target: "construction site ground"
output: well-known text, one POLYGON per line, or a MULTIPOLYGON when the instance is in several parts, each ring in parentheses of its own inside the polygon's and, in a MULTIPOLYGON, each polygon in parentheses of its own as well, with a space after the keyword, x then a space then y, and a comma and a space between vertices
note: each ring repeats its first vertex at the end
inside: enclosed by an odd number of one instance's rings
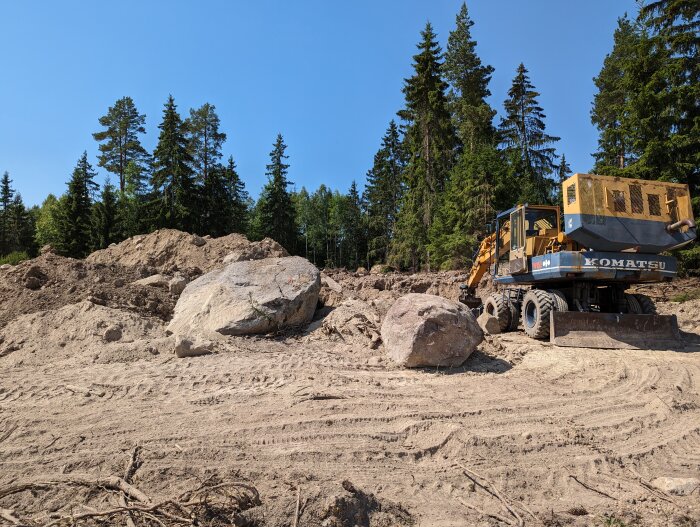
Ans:
MULTIPOLYGON (((133 484, 157 498, 173 495, 215 474, 247 480, 259 490, 260 503, 254 516, 257 525, 347 525, 327 522, 328 510, 352 486, 377 499, 366 501, 368 525, 462 526, 467 525, 700 525, 700 489, 684 497, 659 491, 649 482, 659 477, 700 477, 700 300, 670 301, 680 291, 698 289, 700 281, 686 280, 673 289, 645 288, 645 292, 660 299, 660 312, 677 313, 685 338, 685 347, 673 350, 605 350, 557 347, 527 338, 521 331, 489 337, 460 369, 400 370, 384 358, 384 350, 310 331, 263 337, 227 337, 214 355, 178 359, 164 347, 159 318, 148 319, 154 326, 133 330, 138 349, 125 344, 110 356, 97 338, 70 342, 71 322, 82 309, 98 319, 104 306, 67 305, 27 322, 10 321, 0 332, 3 339, 19 339, 13 332, 26 331, 25 341, 37 344, 0 356, 0 490, 18 482, 44 480, 75 473, 103 476, 122 473, 135 447, 140 447, 141 465, 133 476, 133 484), (144 345, 139 332, 153 332, 149 346, 144 345)), ((0 507, 42 524, 70 509, 75 514, 118 503, 112 495, 94 495, 82 488, 59 487, 0 497, 0 507)), ((348 296, 380 295, 387 304, 403 287, 451 291, 460 278, 456 274, 363 276, 339 272, 332 274, 348 296), (383 290, 361 285, 383 278, 383 290)), ((126 325, 141 310, 121 311, 126 325)))

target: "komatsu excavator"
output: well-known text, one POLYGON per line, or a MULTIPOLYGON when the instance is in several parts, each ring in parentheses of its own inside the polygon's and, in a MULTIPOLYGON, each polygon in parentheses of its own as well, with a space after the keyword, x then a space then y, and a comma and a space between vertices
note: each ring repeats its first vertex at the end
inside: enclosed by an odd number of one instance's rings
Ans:
POLYGON ((697 237, 688 185, 587 174, 575 174, 562 183, 564 210, 562 227, 559 207, 523 204, 497 214, 493 232, 482 241, 473 263, 467 283, 462 286, 461 301, 474 309, 481 309, 497 318, 502 332, 515 330, 521 321, 525 333, 532 338, 545 339, 562 346, 634 349, 639 348, 667 348, 679 345, 680 335, 675 315, 657 316, 655 304, 648 296, 625 292, 634 284, 670 281, 678 274, 676 258, 661 253, 690 244, 697 237), (476 296, 476 287, 488 272, 500 290, 482 301, 476 296))

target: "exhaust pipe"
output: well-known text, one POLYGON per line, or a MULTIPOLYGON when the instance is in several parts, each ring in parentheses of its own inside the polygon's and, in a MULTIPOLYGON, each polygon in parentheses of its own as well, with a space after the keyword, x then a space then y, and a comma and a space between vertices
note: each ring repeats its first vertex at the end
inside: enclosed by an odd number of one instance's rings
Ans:
POLYGON ((666 231, 670 232, 678 230, 684 226, 688 226, 691 229, 695 228, 696 226, 695 222, 691 219, 684 219, 672 224, 666 226, 666 231))

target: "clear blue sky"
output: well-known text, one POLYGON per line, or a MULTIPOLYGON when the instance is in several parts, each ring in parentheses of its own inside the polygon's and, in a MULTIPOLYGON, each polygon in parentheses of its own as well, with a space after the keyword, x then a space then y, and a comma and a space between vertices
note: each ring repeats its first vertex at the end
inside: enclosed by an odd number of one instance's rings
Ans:
MULTIPOLYGON (((163 103, 171 92, 183 116, 193 107, 209 102, 215 105, 228 138, 223 153, 233 155, 249 191, 256 197, 265 181, 265 165, 277 132, 282 132, 289 147, 290 177, 297 187, 315 188, 322 183, 345 191, 354 178, 361 185, 389 121, 402 106, 402 80, 411 74, 412 55, 426 20, 431 21, 444 47, 462 0, 260 1, 40 1, 0 1, 0 172, 7 170, 28 204, 39 204, 49 191, 60 195, 78 158, 85 149, 96 166, 97 145, 90 134, 99 129, 97 120, 116 99, 128 94, 147 117, 147 133, 142 142, 150 151, 156 144, 163 103)), ((597 135, 588 118, 594 89, 592 81, 610 48, 617 17, 626 12, 636 14, 635 0, 473 0, 468 3, 481 59, 494 67, 491 103, 500 111, 517 65, 524 62, 539 93, 549 133, 562 137, 557 149, 565 154, 575 172, 589 171, 597 135)), ((100 169, 100 183, 107 173, 100 169)))

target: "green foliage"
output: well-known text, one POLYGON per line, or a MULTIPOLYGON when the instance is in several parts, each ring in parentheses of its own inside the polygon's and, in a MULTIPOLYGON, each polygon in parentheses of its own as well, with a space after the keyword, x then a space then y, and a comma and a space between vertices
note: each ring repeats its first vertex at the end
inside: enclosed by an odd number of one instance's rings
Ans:
POLYGON ((10 214, 11 206, 13 201, 14 191, 11 186, 11 182, 8 171, 5 171, 0 182, 0 256, 10 252, 10 247, 11 243, 10 239, 11 235, 10 214))
POLYGON ((521 63, 518 68, 504 105, 506 115, 501 121, 499 128, 506 156, 510 159, 511 177, 520 190, 518 198, 522 203, 543 204, 551 202, 554 182, 549 176, 554 172, 556 155, 552 145, 560 139, 545 133, 545 115, 537 100, 539 94, 531 83, 525 66, 521 63))
POLYGON ((117 217, 118 213, 117 194, 114 187, 107 178, 102 188, 100 201, 96 202, 93 206, 93 240, 92 249, 94 250, 106 248, 112 243, 119 240, 117 229, 118 228, 117 217))
POLYGON ((105 128, 101 131, 93 134, 94 139, 101 143, 99 147, 98 166, 103 167, 109 172, 118 176, 119 190, 124 192, 126 184, 126 169, 130 163, 142 166, 148 161, 148 154, 141 144, 138 136, 145 133, 145 115, 139 114, 131 97, 126 96, 116 101, 115 105, 109 108, 107 114, 99 119, 99 124, 105 128))
POLYGON ((700 299, 700 288, 696 288, 690 290, 671 297, 672 301, 681 303, 686 302, 692 300, 696 300, 700 299))
POLYGON ((92 217, 92 193, 96 191, 99 186, 93 181, 96 174, 88 161, 86 152, 84 152, 78 161, 68 185, 67 193, 61 201, 61 206, 57 214, 58 236, 56 243, 56 249, 62 254, 73 257, 84 257, 89 253, 93 236, 92 217))
POLYGON ((36 243, 40 248, 47 244, 56 247, 60 244, 61 235, 59 222, 61 212, 65 206, 65 196, 60 200, 52 194, 49 194, 38 210, 36 218, 36 224, 35 239, 36 243))
POLYGON ((680 276, 700 276, 700 245, 696 243, 689 248, 676 251, 674 254, 678 261, 678 271, 680 276))
POLYGON ((30 257, 26 252, 22 251, 15 251, 0 257, 0 265, 4 265, 7 264, 12 265, 16 265, 26 260, 30 259, 30 257))
POLYGON ((368 233, 368 246, 367 265, 370 266, 374 263, 388 261, 390 246, 394 237, 401 198, 404 191, 404 186, 402 178, 406 163, 404 150, 401 140, 400 132, 396 123, 392 120, 382 140, 382 145, 379 151, 375 154, 373 167, 367 174, 367 180, 363 197, 366 210, 366 222, 368 233))
POLYGON ((256 206, 254 232, 259 237, 269 237, 274 239, 290 252, 294 252, 296 248, 297 236, 296 219, 291 197, 287 187, 291 184, 287 179, 289 165, 284 161, 289 157, 285 155, 286 147, 282 135, 279 133, 270 154, 270 163, 266 166, 267 170, 268 181, 263 189, 259 200, 256 206))
POLYGON ((173 97, 170 95, 164 106, 163 119, 159 126, 160 132, 158 143, 153 155, 153 172, 151 178, 151 185, 153 189, 153 201, 152 206, 155 217, 155 227, 169 227, 191 232, 195 224, 197 199, 193 172, 191 166, 193 161, 189 149, 188 141, 185 135, 186 127, 177 111, 173 97))
POLYGON ((397 232, 391 250, 393 260, 416 269, 424 264, 429 264, 430 259, 427 249, 427 233, 432 224, 440 198, 455 160, 457 139, 448 107, 446 92, 448 86, 441 76, 442 62, 442 53, 431 25, 427 23, 421 34, 422 40, 418 45, 419 53, 413 57, 414 75, 406 80, 403 88, 405 107, 398 115, 406 122, 404 142, 408 161, 404 174, 407 190, 403 198, 397 222, 397 232))

